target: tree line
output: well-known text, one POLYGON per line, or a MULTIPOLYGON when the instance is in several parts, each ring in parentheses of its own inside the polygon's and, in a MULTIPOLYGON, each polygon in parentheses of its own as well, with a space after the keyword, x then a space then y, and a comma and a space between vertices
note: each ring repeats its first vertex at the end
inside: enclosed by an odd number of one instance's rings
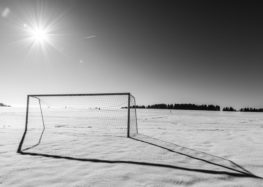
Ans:
POLYGON ((220 111, 220 106, 216 105, 208 105, 202 104, 204 105, 188 104, 155 104, 151 105, 146 105, 148 106, 142 105, 134 105, 130 107, 132 108, 136 108, 153 109, 170 109, 187 110, 199 110, 216 111, 220 111))
POLYGON ((10 105, 7 105, 3 103, 0 103, 0 107, 10 107, 10 105))
POLYGON ((259 109, 255 108, 241 108, 240 111, 243 112, 263 112, 263 108, 257 108, 259 109))
MULTIPOLYGON (((197 110, 214 111, 221 111, 221 107, 217 105, 208 105, 204 104, 200 105, 192 104, 155 104, 151 105, 136 105, 130 106, 130 108, 147 109, 168 109, 187 110, 197 110)), ((233 112, 238 112, 236 111, 245 112, 263 112, 263 108, 252 108, 250 107, 242 108, 238 110, 233 107, 229 106, 231 107, 226 107, 222 108, 222 111, 233 112)), ((125 107, 123 108, 128 108, 126 107, 125 107)))
POLYGON ((227 107, 223 108, 223 111, 230 111, 234 112, 238 111, 243 112, 263 112, 263 108, 254 108, 248 107, 242 108, 238 110, 232 107, 227 107))

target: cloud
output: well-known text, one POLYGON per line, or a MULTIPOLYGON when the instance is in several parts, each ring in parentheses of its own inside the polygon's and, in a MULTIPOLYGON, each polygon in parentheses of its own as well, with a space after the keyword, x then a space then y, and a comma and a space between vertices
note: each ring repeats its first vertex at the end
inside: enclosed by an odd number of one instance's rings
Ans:
POLYGON ((95 38, 97 36, 95 35, 90 35, 85 37, 84 38, 84 39, 88 39, 95 38))
POLYGON ((6 17, 8 17, 11 11, 10 10, 7 6, 1 13, 1 16, 5 18, 6 17))

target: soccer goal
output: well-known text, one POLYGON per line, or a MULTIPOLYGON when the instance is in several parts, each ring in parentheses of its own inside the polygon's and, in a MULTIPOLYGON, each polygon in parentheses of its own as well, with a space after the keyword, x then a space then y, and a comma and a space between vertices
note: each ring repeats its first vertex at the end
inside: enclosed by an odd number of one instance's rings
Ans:
POLYGON ((70 138, 70 136, 80 137, 101 136, 126 137, 135 137, 138 133, 136 110, 136 104, 135 97, 128 93, 93 93, 91 94, 63 94, 41 95, 28 95, 27 97, 26 120, 24 133, 20 142, 17 152, 21 153, 22 151, 30 149, 41 144, 42 139, 46 138, 45 143, 52 139, 56 138, 57 141, 62 141, 70 138))

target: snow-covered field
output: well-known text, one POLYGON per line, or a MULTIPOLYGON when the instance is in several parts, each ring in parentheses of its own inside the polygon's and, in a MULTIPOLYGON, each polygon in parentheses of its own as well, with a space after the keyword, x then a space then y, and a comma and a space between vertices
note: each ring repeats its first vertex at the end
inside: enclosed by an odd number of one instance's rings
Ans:
MULTIPOLYGON (((49 121, 45 121, 47 127, 39 145, 25 151, 25 155, 15 153, 24 130, 25 118, 25 109, 11 108, 0 108, 0 186, 114 186, 216 186, 245 186, 253 187, 263 186, 263 180, 254 176, 263 177, 263 113, 247 113, 184 111, 176 110, 147 110, 141 109, 137 110, 139 135, 132 139, 115 133, 114 129, 118 129, 125 121, 122 114, 114 115, 123 120, 115 120, 111 112, 107 112, 107 122, 115 125, 113 129, 108 125, 102 128, 102 132, 100 137, 92 124, 100 125, 99 121, 105 117, 102 113, 90 116, 83 117, 81 113, 75 112, 63 119, 60 113, 53 112, 49 121), (87 119, 89 125, 85 126, 87 119), (53 121, 56 125, 51 125, 53 121), (49 130, 48 125, 52 126, 49 130)), ((33 146, 37 143, 42 132, 32 129, 25 139, 25 147, 33 146)), ((39 120, 40 116, 36 116, 29 119, 29 125, 39 120)), ((123 129, 117 132, 127 132, 123 129)))

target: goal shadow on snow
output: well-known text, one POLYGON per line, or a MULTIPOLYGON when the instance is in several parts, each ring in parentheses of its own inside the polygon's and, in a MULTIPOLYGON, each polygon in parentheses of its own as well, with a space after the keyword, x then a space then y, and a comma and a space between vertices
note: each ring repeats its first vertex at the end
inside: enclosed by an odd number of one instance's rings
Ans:
POLYGON ((172 153, 178 154, 188 158, 203 162, 206 164, 212 165, 225 170, 222 170, 193 168, 178 166, 174 164, 165 164, 149 162, 138 161, 126 160, 103 159, 85 158, 81 158, 70 156, 59 155, 34 152, 30 152, 29 150, 32 149, 40 144, 41 140, 35 145, 22 150, 18 151, 19 154, 25 155, 46 157, 47 158, 62 159, 79 161, 100 163, 117 164, 132 164, 137 165, 159 167, 180 170, 210 174, 223 175, 227 175, 235 177, 246 177, 263 179, 263 178, 259 177, 237 164, 230 160, 202 152, 184 147, 168 142, 153 138, 149 136, 139 134, 129 139, 162 149, 172 153))
MULTIPOLYGON (((262 177, 257 176, 243 167, 232 161, 222 157, 217 156, 210 154, 185 147, 172 143, 168 142, 145 135, 139 134, 136 136, 130 138, 137 141, 145 143, 153 146, 158 147, 177 154, 182 155, 191 159, 197 160, 212 165, 222 168, 226 169, 229 171, 225 173, 227 173, 234 176, 233 173, 238 174, 241 176, 248 177, 258 178, 263 179, 262 177), (230 173, 228 172, 231 171, 230 173)), ((219 172, 220 173, 225 171, 219 171, 209 170, 213 173, 219 172)))

